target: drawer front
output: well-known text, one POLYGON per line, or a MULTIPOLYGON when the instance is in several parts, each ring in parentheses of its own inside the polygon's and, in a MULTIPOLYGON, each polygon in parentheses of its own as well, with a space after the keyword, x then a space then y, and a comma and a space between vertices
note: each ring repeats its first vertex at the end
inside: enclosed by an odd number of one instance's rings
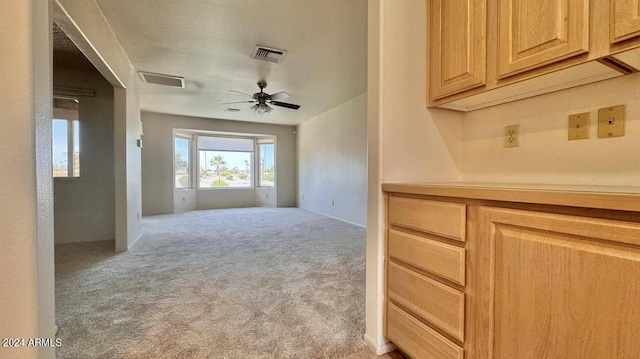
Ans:
POLYGON ((395 344, 413 358, 428 359, 463 359, 463 349, 458 346, 443 336, 419 321, 392 303, 388 303, 387 314, 387 337, 395 344))
POLYGON ((401 305, 461 341, 464 341, 464 312, 465 308, 464 293, 450 287, 397 264, 390 262, 388 268, 388 298, 401 305))
POLYGON ((406 262, 450 280, 461 285, 465 285, 465 249, 451 245, 427 239, 422 237, 393 230, 389 230, 388 247, 389 256, 406 262))
POLYGON ((390 197, 389 202, 389 220, 390 224, 398 225, 465 242, 466 205, 462 204, 416 199, 397 197, 390 197))

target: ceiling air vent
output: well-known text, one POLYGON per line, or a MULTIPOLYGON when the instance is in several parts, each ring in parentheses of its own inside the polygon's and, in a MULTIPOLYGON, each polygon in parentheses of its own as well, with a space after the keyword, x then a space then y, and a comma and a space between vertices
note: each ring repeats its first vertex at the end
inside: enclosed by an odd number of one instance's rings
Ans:
POLYGON ((252 57, 254 59, 265 61, 273 63, 278 63, 282 57, 286 54, 286 51, 273 48, 265 47, 266 46, 257 45, 252 57))
POLYGON ((142 81, 148 83, 174 87, 185 88, 184 82, 184 78, 176 76, 152 73, 147 72, 139 71, 139 74, 142 81))

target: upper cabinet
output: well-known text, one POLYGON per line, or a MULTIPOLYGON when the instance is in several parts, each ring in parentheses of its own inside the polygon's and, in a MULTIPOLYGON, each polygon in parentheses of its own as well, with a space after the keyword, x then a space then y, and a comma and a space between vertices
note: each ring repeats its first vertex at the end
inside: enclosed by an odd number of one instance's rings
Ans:
POLYGON ((526 98, 637 72, 640 67, 640 0, 428 0, 428 69, 429 106, 468 111, 526 98))
POLYGON ((429 47, 430 53, 429 70, 431 78, 430 90, 434 98, 439 98, 484 85, 486 76, 485 52, 486 48, 486 15, 485 0, 456 1, 446 0, 433 0, 430 4, 430 16, 429 47))
POLYGON ((629 39, 640 35, 640 0, 611 0, 611 43, 615 43, 629 39))
POLYGON ((498 29, 499 45, 499 77, 502 78, 528 70, 537 68, 550 63, 589 51, 589 0, 499 0, 499 25, 498 29))

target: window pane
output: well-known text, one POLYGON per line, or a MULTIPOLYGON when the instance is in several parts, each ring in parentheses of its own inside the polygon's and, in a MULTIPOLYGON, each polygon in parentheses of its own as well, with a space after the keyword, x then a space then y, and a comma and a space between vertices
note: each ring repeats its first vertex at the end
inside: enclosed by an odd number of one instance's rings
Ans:
POLYGON ((269 144, 259 144, 260 164, 260 180, 259 186, 266 187, 273 187, 275 183, 274 182, 275 173, 274 158, 274 151, 275 147, 273 143, 269 144))
POLYGON ((53 145, 52 143, 53 151, 52 155, 53 169, 53 177, 67 177, 68 175, 68 120, 54 119, 53 122, 53 145))
POLYGON ((200 166, 199 177, 199 188, 224 187, 252 187, 251 170, 252 156, 252 152, 206 151, 202 149, 199 153, 200 166))
POLYGON ((77 121, 73 121, 73 134, 74 138, 73 145, 73 177, 80 177, 80 165, 79 161, 80 145, 79 136, 80 138, 79 127, 79 121, 75 120, 77 121))
POLYGON ((190 140, 176 137, 175 140, 175 184, 176 188, 191 188, 190 173, 190 140))

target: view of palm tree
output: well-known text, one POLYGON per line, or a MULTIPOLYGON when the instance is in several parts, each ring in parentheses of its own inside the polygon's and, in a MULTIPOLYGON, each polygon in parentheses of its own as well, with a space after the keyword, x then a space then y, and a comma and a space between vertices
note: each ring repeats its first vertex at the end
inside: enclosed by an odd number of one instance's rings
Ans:
POLYGON ((252 187, 250 168, 252 153, 248 152, 232 152, 218 151, 200 150, 200 188, 215 187, 252 187))
POLYGON ((175 138, 175 157, 174 161, 175 165, 175 184, 176 188, 187 188, 191 186, 189 178, 190 174, 189 161, 189 140, 182 138, 175 138))

